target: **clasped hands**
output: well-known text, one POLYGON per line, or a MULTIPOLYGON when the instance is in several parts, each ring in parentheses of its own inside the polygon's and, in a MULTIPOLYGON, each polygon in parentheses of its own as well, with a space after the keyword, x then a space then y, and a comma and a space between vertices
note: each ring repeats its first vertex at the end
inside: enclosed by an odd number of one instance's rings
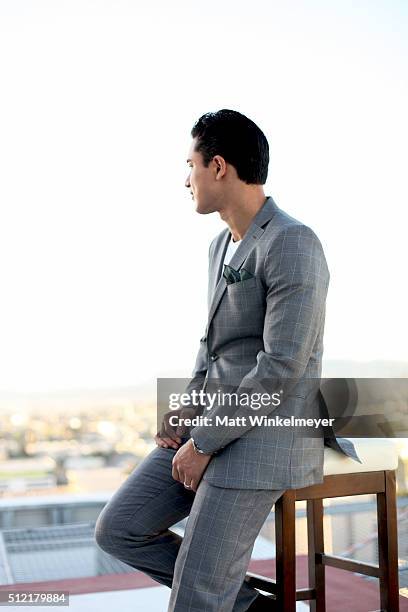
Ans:
POLYGON ((198 485, 207 466, 212 457, 212 454, 207 454, 197 453, 194 449, 191 438, 184 444, 180 445, 182 441, 180 437, 188 432, 188 428, 184 425, 180 425, 176 427, 170 425, 169 420, 171 416, 177 415, 180 420, 193 417, 197 412, 191 408, 180 408, 182 409, 172 410, 164 414, 160 430, 154 437, 156 443, 159 447, 178 449, 173 458, 172 463, 172 475, 174 479, 184 484, 185 488, 193 491, 197 491, 198 485))

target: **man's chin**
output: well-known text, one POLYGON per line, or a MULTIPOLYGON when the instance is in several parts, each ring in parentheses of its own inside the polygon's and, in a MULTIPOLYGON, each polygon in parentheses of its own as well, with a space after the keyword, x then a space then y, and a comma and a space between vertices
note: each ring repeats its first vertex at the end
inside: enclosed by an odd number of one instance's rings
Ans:
POLYGON ((199 207, 201 206, 198 203, 196 207, 196 212, 199 214, 209 214, 213 212, 214 212, 214 210, 210 208, 199 207))

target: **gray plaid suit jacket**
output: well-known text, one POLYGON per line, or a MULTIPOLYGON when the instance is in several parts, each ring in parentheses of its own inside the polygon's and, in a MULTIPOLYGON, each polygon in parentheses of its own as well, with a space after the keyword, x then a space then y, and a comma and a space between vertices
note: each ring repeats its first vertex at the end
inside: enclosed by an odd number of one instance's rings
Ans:
MULTIPOLYGON (((282 211, 269 196, 256 215, 229 263, 236 271, 245 268, 253 277, 228 285, 222 274, 224 256, 231 236, 228 227, 211 242, 209 253, 208 320, 205 335, 202 339, 188 390, 206 388, 214 380, 241 390, 271 393, 269 382, 273 380, 273 388, 282 390, 284 400, 279 407, 267 406, 256 413, 271 416, 320 417, 329 416, 319 386, 309 384, 313 380, 318 381, 321 375, 326 294, 329 282, 329 272, 321 244, 313 230, 282 211)), ((189 431, 199 449, 215 453, 202 477, 210 483, 227 488, 278 489, 299 488, 323 481, 324 444, 359 461, 353 444, 348 440, 336 437, 332 428, 320 428, 320 435, 305 436, 304 429, 296 427, 247 426, 212 428, 201 424, 189 431)), ((213 418, 218 414, 225 414, 221 406, 215 405, 206 415, 213 418)), ((237 406, 233 416, 248 416, 248 407, 237 406)))

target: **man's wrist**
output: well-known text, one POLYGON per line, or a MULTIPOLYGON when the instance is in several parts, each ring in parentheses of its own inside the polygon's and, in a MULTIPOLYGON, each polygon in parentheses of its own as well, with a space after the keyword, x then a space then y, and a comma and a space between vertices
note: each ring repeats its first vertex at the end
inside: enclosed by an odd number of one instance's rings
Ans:
POLYGON ((192 445, 195 453, 201 455, 210 455, 214 454, 210 452, 211 453, 206 452, 199 448, 195 442, 193 437, 191 437, 192 445))

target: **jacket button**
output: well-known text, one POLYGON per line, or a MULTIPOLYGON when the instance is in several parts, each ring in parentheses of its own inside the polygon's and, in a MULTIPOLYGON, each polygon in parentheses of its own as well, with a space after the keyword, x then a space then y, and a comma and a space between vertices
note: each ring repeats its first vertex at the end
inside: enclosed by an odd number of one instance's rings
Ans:
POLYGON ((210 358, 213 362, 217 360, 220 357, 216 354, 214 353, 212 354, 211 354, 210 358))

